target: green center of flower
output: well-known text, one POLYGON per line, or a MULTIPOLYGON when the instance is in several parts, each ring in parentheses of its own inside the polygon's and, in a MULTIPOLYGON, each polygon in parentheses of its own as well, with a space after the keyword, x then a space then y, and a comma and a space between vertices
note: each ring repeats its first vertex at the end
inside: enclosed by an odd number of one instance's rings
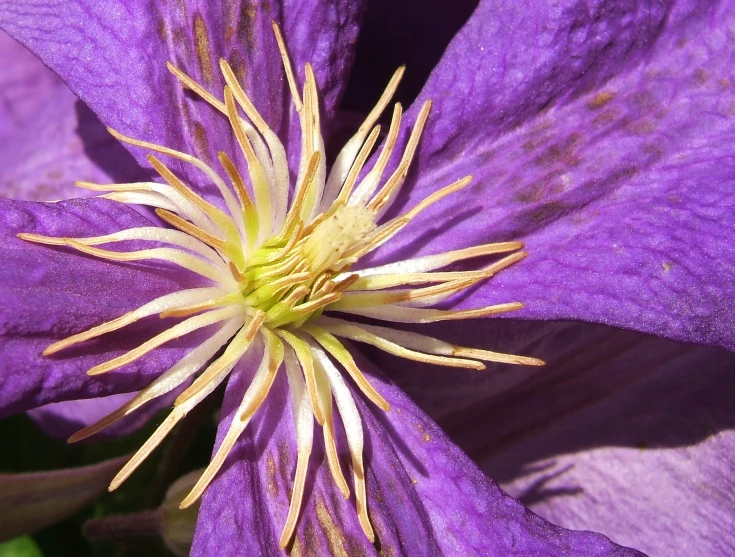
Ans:
POLYGON ((341 297, 340 293, 356 279, 358 275, 351 275, 341 280, 334 280, 340 273, 349 269, 355 260, 351 253, 375 227, 372 215, 358 208, 349 206, 338 206, 335 210, 307 230, 299 227, 292 231, 289 238, 275 238, 254 251, 243 270, 233 268, 233 273, 240 286, 241 302, 245 307, 264 312, 264 324, 272 327, 301 326, 310 318, 320 313, 323 308, 341 297))
POLYGON ((403 184, 430 111, 430 101, 421 107, 397 167, 385 177, 402 121, 402 107, 396 103, 388 133, 372 166, 365 166, 381 132, 377 121, 398 85, 404 69, 398 69, 373 111, 343 149, 327 174, 319 118, 318 92, 312 67, 306 64, 303 92, 299 92, 280 31, 273 25, 302 131, 299 172, 293 189, 284 146, 262 118, 224 60, 219 64, 227 85, 221 100, 169 63, 169 70, 185 85, 228 119, 246 166, 243 176, 229 153, 219 152, 218 160, 230 184, 207 163, 188 154, 109 131, 122 142, 189 164, 220 191, 223 210, 200 196, 152 153, 147 158, 165 182, 106 184, 77 183, 84 188, 112 192, 102 196, 119 202, 150 205, 171 228, 148 226, 89 238, 58 238, 20 233, 22 239, 45 244, 68 246, 92 256, 117 261, 162 260, 202 276, 208 286, 172 292, 118 318, 54 343, 44 351, 45 356, 119 329, 150 315, 179 318, 168 329, 127 353, 94 366, 87 374, 98 375, 123 367, 182 335, 213 326, 215 331, 120 409, 71 437, 71 441, 87 438, 157 397, 182 387, 171 413, 110 484, 112 490, 121 484, 189 411, 219 386, 249 349, 263 354, 234 419, 210 464, 181 506, 191 506, 211 482, 247 425, 265 401, 280 369, 284 367, 291 395, 298 456, 290 505, 280 542, 284 548, 293 536, 301 509, 315 423, 321 425, 330 473, 342 495, 349 498, 350 488, 339 461, 334 425, 333 401, 342 419, 350 455, 358 519, 368 539, 374 540, 366 494, 362 421, 353 397, 360 394, 386 412, 390 407, 357 366, 343 339, 369 344, 395 355, 424 363, 480 370, 486 361, 541 366, 541 360, 458 346, 419 334, 327 316, 326 312, 358 315, 389 322, 422 323, 489 316, 522 308, 518 302, 467 310, 447 310, 430 307, 523 259, 520 242, 487 244, 356 270, 358 259, 390 240, 426 208, 469 185, 472 177, 465 177, 437 191, 400 216, 383 222, 383 217, 403 184), (510 253, 484 268, 470 271, 443 271, 439 269, 471 258, 510 253), (134 251, 107 250, 95 246, 132 240, 157 243, 153 247, 134 251))

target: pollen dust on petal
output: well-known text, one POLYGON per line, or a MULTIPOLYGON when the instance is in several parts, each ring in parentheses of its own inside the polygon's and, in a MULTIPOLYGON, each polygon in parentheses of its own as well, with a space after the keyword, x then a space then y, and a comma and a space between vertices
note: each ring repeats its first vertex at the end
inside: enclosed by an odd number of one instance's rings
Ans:
POLYGON ((323 502, 319 502, 316 506, 316 512, 318 521, 321 528, 328 540, 330 547, 330 555, 337 557, 350 557, 345 549, 345 541, 344 536, 340 528, 338 527, 326 506, 323 502))

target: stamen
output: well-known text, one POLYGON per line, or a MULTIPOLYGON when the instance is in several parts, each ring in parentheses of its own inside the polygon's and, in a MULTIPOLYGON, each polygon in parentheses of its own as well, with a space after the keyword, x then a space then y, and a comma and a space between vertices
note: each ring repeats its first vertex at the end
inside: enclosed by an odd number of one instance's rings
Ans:
POLYGON ((231 260, 228 264, 228 267, 233 278, 240 283, 247 284, 247 278, 238 268, 231 260))
POLYGON ((326 324, 320 319, 318 324, 326 330, 338 336, 372 345, 384 351, 400 357, 428 364, 469 369, 482 370, 486 368, 482 363, 473 361, 468 359, 454 358, 421 353, 402 346, 376 334, 369 333, 365 326, 358 326, 348 322, 343 322, 331 324, 331 319, 326 324))
POLYGON ((335 292, 342 292, 350 289, 353 284, 357 283, 360 277, 357 273, 353 273, 344 278, 335 284, 335 292))
MULTIPOLYGON (((187 87, 193 91, 214 108, 226 116, 228 115, 225 103, 220 100, 197 83, 189 76, 174 66, 170 62, 166 62, 168 70, 175 76, 187 87)), ((265 146, 263 142, 250 124, 240 118, 240 124, 253 144, 254 150, 260 160, 266 160, 266 155, 265 146)))
POLYGON ((377 103, 353 137, 348 141, 338 155, 333 165, 326 184, 321 210, 326 211, 336 196, 348 173, 359 150, 369 133, 392 98, 405 71, 405 66, 401 66, 396 70, 377 103))
POLYGON ((378 407, 386 412, 390 410, 390 405, 371 385, 357 366, 351 355, 339 341, 339 340, 322 328, 312 325, 307 325, 302 328, 310 335, 342 365, 348 372, 357 385, 366 397, 378 407))
POLYGON ((174 407, 172 411, 150 438, 144 444, 139 450, 114 478, 111 483, 109 489, 111 491, 115 489, 133 473, 137 468, 150 454, 181 419, 185 416, 198 404, 215 389, 229 372, 232 366, 225 368, 222 373, 203 390, 180 405, 174 407))
POLYGON ((460 179, 453 183, 435 192, 427 197, 407 212, 402 215, 402 217, 411 220, 417 216, 421 212, 437 202, 452 194, 457 192, 469 185, 472 180, 472 175, 460 179))
POLYGON ((241 329, 228 345, 224 353, 213 363, 183 392, 175 399, 174 406, 180 406, 195 397, 200 397, 202 392, 211 392, 211 385, 217 384, 242 357, 246 353, 253 341, 263 321, 263 312, 258 312, 245 327, 241 329))
POLYGON ((458 346, 435 338, 412 332, 372 325, 354 323, 331 317, 322 316, 318 320, 318 324, 335 335, 353 340, 371 344, 390 353, 392 348, 383 341, 403 348, 418 350, 432 354, 444 356, 458 356, 486 361, 519 365, 530 365, 537 366, 544 365, 543 361, 538 359, 458 346))
POLYGON ((185 217, 201 228, 213 234, 220 232, 202 210, 183 195, 168 184, 163 184, 155 182, 149 182, 133 184, 94 184, 87 182, 76 182, 75 185, 81 188, 96 191, 108 191, 115 192, 101 197, 125 203, 143 204, 169 210, 185 217))
POLYGON ((190 318, 170 328, 123 355, 93 367, 86 373, 91 376, 108 372, 133 362, 156 348, 166 343, 196 330, 233 317, 243 310, 236 306, 229 306, 190 318))
POLYGON ((229 87, 225 87, 224 94, 228 118, 242 152, 247 162, 248 171, 255 198, 256 205, 259 211, 259 240, 264 241, 270 234, 273 228, 271 195, 267 175, 260 161, 256 155, 243 127, 234 103, 234 99, 229 87))
POLYGON ((161 208, 176 212, 179 208, 167 198, 159 194, 152 192, 134 192, 117 192, 101 195, 98 197, 105 199, 128 205, 143 205, 155 208, 161 208))
POLYGON ((261 362, 251 384, 247 390, 227 432, 221 444, 210 463, 188 495, 184 498, 179 507, 183 509, 192 505, 201 495, 221 467, 237 440, 248 424, 249 420, 244 421, 236 418, 250 408, 256 397, 260 395, 265 383, 273 380, 269 376, 273 374, 272 369, 278 369, 283 359, 283 345, 276 339, 277 343, 273 343, 274 335, 268 337, 266 332, 266 341, 261 362))
POLYGON ((300 286, 296 288, 279 303, 285 304, 283 305, 291 310, 300 301, 309 294, 309 288, 304 286, 300 286))
POLYGON ((131 413, 153 399, 161 396, 176 388, 197 371, 220 349, 242 324, 236 320, 229 320, 220 330, 190 352, 120 408, 106 416, 97 422, 75 433, 67 440, 70 444, 87 438, 110 426, 131 413))
MULTIPOLYGON (((336 442, 334 424, 332 412, 332 405, 331 392, 328 391, 326 395, 319 394, 322 402, 325 406, 325 421, 323 425, 323 437, 329 470, 335 483, 345 499, 348 499, 350 495, 350 490, 342 470, 336 446, 336 442)), ((320 375, 324 375, 324 371, 319 371, 320 375)), ((327 383, 326 390, 330 389, 327 383)), ((315 370, 321 369, 315 366, 315 370)), ((323 381, 326 383, 326 377, 323 381)))
POLYGON ((337 210, 344 206, 344 203, 339 202, 335 201, 328 211, 320 214, 306 225, 303 230, 302 235, 305 236, 311 234, 315 228, 323 222, 328 218, 332 216, 337 210))
POLYGON ((278 335, 290 345, 296 355, 304 375, 307 390, 316 421, 320 426, 324 426, 326 410, 321 403, 318 394, 316 379, 313 363, 313 357, 308 344, 297 336, 285 330, 276 329, 278 335))
POLYGON ((212 309, 223 306, 237 303, 238 299, 238 294, 227 294, 227 295, 207 300, 203 302, 191 304, 183 307, 169 309, 160 313, 160 318, 179 317, 185 317, 206 310, 212 309))
POLYGON ((92 328, 86 331, 71 336, 65 339, 52 344, 45 349, 42 354, 48 356, 82 342, 122 328, 148 316, 154 315, 168 309, 202 301, 221 294, 222 289, 218 287, 187 290, 176 292, 157 298, 135 310, 127 313, 120 317, 92 328))
MULTIPOLYGON (((215 171, 204 162, 197 158, 187 154, 165 147, 155 144, 130 138, 122 134, 111 128, 107 128, 109 132, 119 141, 161 153, 186 162, 194 166, 199 169, 211 179, 217 187, 228 209, 234 217, 237 213, 236 209, 237 205, 232 194, 220 177, 215 171)), ((169 170, 169 175, 174 175, 169 170)), ((148 156, 150 162, 152 156, 148 156)), ((191 195, 196 196, 190 190, 191 195)), ((160 169, 156 169, 160 174, 160 169)), ((165 179, 169 180, 162 174, 165 179)))
POLYGON ((316 174, 316 178, 310 188, 301 213, 302 220, 309 220, 315 216, 315 210, 320 204, 322 199, 326 172, 325 163, 325 150, 321 130, 319 106, 319 99, 315 76, 311 64, 307 62, 305 66, 305 88, 310 94, 304 96, 304 101, 308 108, 302 115, 304 120, 309 119, 308 125, 304 129, 312 135, 305 143, 305 150, 303 154, 304 162, 309 159, 308 154, 312 149, 314 153, 320 153, 316 174))
POLYGON ((368 237, 363 246, 357 248, 352 252, 348 252, 347 255, 358 259, 381 245, 391 238, 397 233, 421 212, 445 197, 462 189, 471 182, 472 176, 467 176, 432 194, 419 203, 409 211, 387 223, 375 230, 372 237, 368 237))
POLYGON ((456 262, 476 257, 515 251, 523 248, 524 244, 520 242, 504 242, 487 244, 431 255, 424 256, 375 267, 353 271, 361 277, 380 275, 429 272, 449 265, 456 262))
POLYGON ((399 190, 408 172, 409 167, 415 153, 431 109, 431 101, 426 101, 422 106, 410 135, 406 148, 398 166, 379 193, 373 198, 367 206, 367 209, 372 211, 377 214, 384 208, 388 207, 399 190))
POLYGON ((188 88, 194 92, 213 107, 225 115, 227 114, 225 104, 200 85, 193 79, 185 73, 180 70, 170 62, 168 60, 166 63, 168 70, 188 88))
MULTIPOLYGON (((250 267, 254 267, 260 265, 269 265, 278 261, 289 254, 297 243, 301 240, 303 235, 302 231, 303 223, 298 222, 293 232, 286 240, 285 246, 279 249, 274 249, 267 252, 265 256, 257 257, 261 254, 256 254, 250 259, 249 264, 250 267)), ((278 236, 275 243, 277 244, 284 240, 283 239, 278 236)))
POLYGON ((272 22, 272 26, 278 46, 291 94, 294 103, 298 112, 301 112, 303 107, 300 97, 293 70, 283 37, 282 36, 279 26, 274 22, 272 22))
POLYGON ((306 281, 310 278, 311 273, 305 272, 300 273, 293 273, 277 280, 266 284, 257 289, 244 298, 244 303, 249 307, 255 307, 267 302, 280 294, 283 290, 306 281))
POLYGON ((350 196, 359 174, 368 158, 378 138, 381 129, 380 125, 376 125, 373 129, 360 150, 349 172, 337 199, 337 203, 342 203, 346 204, 350 196))
POLYGON ((394 104, 394 110, 388 134, 378 159, 374 166, 355 191, 351 200, 353 204, 360 205, 365 205, 367 200, 373 193, 378 184, 389 161, 397 140, 402 117, 402 107, 400 103, 394 104))
POLYGON ((181 231, 222 252, 227 249, 227 245, 225 241, 219 239, 204 231, 173 213, 164 209, 156 209, 155 213, 163 220, 181 231))
POLYGON ((84 253, 103 259, 128 262, 146 260, 160 260, 169 262, 196 273, 217 283, 222 282, 225 275, 221 269, 209 262, 182 251, 170 248, 155 248, 129 252, 115 252, 84 245, 70 238, 64 238, 66 245, 84 253))
POLYGON ((313 284, 311 290, 310 297, 315 298, 331 293, 334 289, 335 284, 330 278, 329 273, 323 273, 313 284))
POLYGON ((365 478, 362 456, 363 450, 363 433, 361 419, 349 389, 340 373, 333 365, 324 351, 316 345, 311 345, 316 357, 316 364, 325 374, 328 380, 335 398, 336 403, 342 419, 352 459, 353 477, 358 518, 363 531, 372 544, 375 539, 374 534, 367 511, 367 504, 365 478))
MULTIPOLYGON (((220 58, 220 67, 229 90, 245 113, 252 122, 264 139, 270 152, 271 164, 265 164, 271 166, 274 177, 270 181, 275 197, 275 212, 273 220, 276 227, 280 226, 286 213, 288 198, 288 191, 289 177, 288 162, 284 147, 276 135, 267 124, 240 85, 228 62, 220 58)), ((231 109, 228 107, 228 115, 231 109)))
POLYGON ((518 252, 499 261, 495 264, 483 270, 454 272, 438 272, 395 274, 375 274, 364 276, 354 281, 349 288, 350 291, 365 290, 380 290, 408 284, 420 284, 432 282, 443 282, 470 281, 470 285, 474 281, 488 278, 500 271, 521 260, 527 256, 527 252, 518 252))
MULTIPOLYGON (((178 246, 198 253, 222 269, 222 259, 216 252, 200 241, 180 231, 156 227, 141 227, 123 230, 115 233, 94 237, 74 238, 76 242, 85 245, 96 245, 134 240, 161 242, 178 246)), ((67 245, 65 238, 43 236, 35 234, 21 233, 17 235, 20 239, 41 244, 63 246, 67 245)))
POLYGON ((401 229, 410 222, 410 219, 403 217, 399 217, 387 223, 380 226, 366 236, 363 241, 345 253, 345 257, 348 257, 354 260, 358 260, 364 255, 375 249, 384 243, 393 236, 401 229))
POLYGON ((281 549, 285 548, 292 537, 294 532, 302 504, 309 461, 313 443, 313 423, 312 408, 309 397, 305 395, 305 382, 299 371, 299 363, 292 350, 286 350, 285 355, 285 364, 291 398, 297 442, 298 454, 294 482, 288 514, 279 543, 281 549))
POLYGON ((316 174, 321 157, 321 153, 317 151, 313 153, 309 161, 305 176, 299 186, 296 195, 288 212, 281 236, 290 232, 294 226, 302 211, 306 197, 313 185, 316 174))
POLYGON ((251 278, 251 288, 255 289, 265 284, 271 283, 278 278, 294 271, 298 263, 302 261, 300 253, 296 253, 286 258, 281 262, 256 268, 249 275, 251 278))
POLYGON ((447 310, 416 308, 401 306, 390 306, 340 309, 343 312, 365 316, 387 321, 407 323, 430 323, 439 321, 471 319, 492 316, 522 309, 525 305, 521 303, 507 303, 467 310, 447 310))
POLYGON ((236 225, 229 216, 219 209, 196 194, 190 189, 162 162, 153 155, 148 155, 147 159, 154 168, 166 181, 173 188, 179 193, 205 213, 214 224, 226 231, 230 235, 236 235, 236 225))
POLYGON ((183 406, 174 409, 164 420, 152 435, 123 467, 113 479, 110 484, 108 490, 113 491, 119 487, 142 463, 164 439, 173 428, 186 414, 186 410, 183 406))
POLYGON ((340 299, 341 293, 332 293, 319 298, 299 305, 295 307, 289 316, 285 317, 279 317, 267 312, 268 317, 267 322, 270 327, 279 327, 291 322, 301 317, 307 316, 328 305, 340 299))
POLYGON ((219 152, 218 158, 234 187, 242 209, 243 217, 245 224, 245 234, 247 242, 247 252, 251 253, 255 247, 258 238, 259 222, 259 217, 257 209, 246 189, 245 184, 239 172, 232 161, 224 152, 219 152))
POLYGON ((258 388, 249 404, 242 409, 240 416, 240 421, 244 422, 248 422, 265 400, 272 386, 279 368, 284 358, 284 346, 280 339, 267 328, 262 328, 261 332, 269 348, 269 362, 266 375, 262 384, 258 388))
POLYGON ((437 297, 445 298, 444 294, 449 295, 462 291, 486 276, 481 276, 475 279, 448 282, 433 286, 416 289, 407 289, 372 292, 355 292, 345 293, 344 297, 330 307, 331 310, 340 311, 350 309, 390 305, 405 302, 412 302, 425 298, 429 299, 429 304, 435 303, 437 297))

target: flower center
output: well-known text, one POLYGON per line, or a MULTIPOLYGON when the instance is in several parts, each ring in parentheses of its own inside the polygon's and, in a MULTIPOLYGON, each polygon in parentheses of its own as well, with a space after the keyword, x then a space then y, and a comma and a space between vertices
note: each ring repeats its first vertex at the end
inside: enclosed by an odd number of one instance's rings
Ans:
POLYGON ((366 496, 362 422, 353 396, 363 396, 386 412, 390 406, 359 369, 342 339, 369 344, 395 355, 424 363, 480 370, 487 361, 541 366, 537 359, 457 346, 425 335, 323 315, 335 311, 391 322, 417 323, 485 317, 522 308, 518 302, 467 310, 447 310, 430 307, 525 258, 520 242, 488 244, 405 260, 378 267, 351 270, 361 257, 390 240, 426 208, 469 185, 472 177, 465 177, 437 191, 400 216, 380 222, 405 181, 432 103, 422 105, 397 167, 384 178, 401 127, 402 107, 396 103, 386 139, 372 166, 363 172, 381 131, 376 122, 393 95, 404 69, 397 70, 374 110, 342 150, 327 176, 319 118, 318 90, 311 65, 306 64, 303 92, 299 92, 280 31, 273 25, 303 133, 299 169, 293 189, 285 148, 254 106, 224 59, 219 63, 227 86, 221 100, 169 63, 169 70, 185 85, 228 119, 245 163, 245 178, 227 153, 217 156, 229 183, 207 163, 188 154, 109 131, 122 142, 192 165, 219 189, 225 209, 220 209, 197 194, 152 153, 147 158, 164 181, 123 184, 76 184, 84 188, 112 192, 102 196, 119 202, 150 205, 173 228, 140 227, 98 237, 60 238, 20 233, 24 240, 51 245, 64 245, 100 258, 116 261, 164 260, 201 276, 208 285, 164 295, 129 313, 55 343, 44 351, 45 356, 119 329, 151 315, 185 318, 126 354, 94 366, 87 374, 100 375, 138 360, 170 340, 213 325, 217 330, 118 410, 71 437, 70 442, 89 437, 153 399, 181 387, 171 413, 110 484, 112 490, 121 484, 189 411, 219 386, 249 349, 262 351, 262 358, 231 425, 207 469, 181 505, 186 508, 201 496, 264 401, 283 366, 290 387, 298 456, 291 501, 279 545, 286 547, 293 535, 301 509, 315 422, 321 426, 329 470, 340 492, 347 498, 351 492, 338 458, 333 403, 341 417, 350 454, 358 519, 368 539, 374 540, 366 496), (494 254, 510 254, 481 269, 469 271, 440 271, 453 263, 494 254), (131 240, 156 243, 152 248, 135 251, 112 251, 95 246, 131 240))
POLYGON ((242 304, 248 309, 264 312, 264 325, 274 327, 299 326, 321 311, 324 306, 341 298, 340 293, 356 279, 358 275, 351 275, 341 280, 334 280, 339 273, 347 270, 357 259, 349 255, 366 237, 376 227, 371 214, 359 208, 350 206, 338 206, 319 222, 312 223, 307 231, 302 225, 295 228, 288 238, 277 237, 267 242, 252 253, 243 269, 231 268, 233 275, 239 284, 242 304))

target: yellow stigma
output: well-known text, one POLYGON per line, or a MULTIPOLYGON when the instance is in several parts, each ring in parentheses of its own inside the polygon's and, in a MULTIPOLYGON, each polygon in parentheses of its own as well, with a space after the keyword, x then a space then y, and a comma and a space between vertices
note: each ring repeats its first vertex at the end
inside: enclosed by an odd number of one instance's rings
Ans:
POLYGON ((374 215, 362 208, 347 206, 339 206, 334 210, 333 214, 325 219, 315 227, 306 240, 304 246, 304 253, 308 260, 310 269, 314 272, 321 272, 329 270, 339 271, 354 263, 355 258, 344 258, 345 254, 352 248, 359 245, 369 233, 375 230, 374 215))
POLYGON ((522 308, 522 303, 509 303, 468 310, 444 310, 431 307, 524 258, 521 242, 488 244, 396 262, 374 268, 351 269, 360 258, 388 241, 428 207, 471 183, 469 175, 439 190, 402 215, 389 220, 382 219, 403 185, 430 111, 430 101, 422 105, 396 169, 386 176, 387 164, 396 145, 402 118, 401 104, 394 106, 390 127, 374 164, 363 172, 379 136, 378 118, 391 100, 404 71, 399 67, 372 112, 339 154, 327 175, 316 81, 308 63, 301 95, 278 27, 273 24, 302 131, 299 172, 293 189, 285 148, 251 102, 226 61, 219 62, 226 85, 221 99, 169 63, 168 68, 181 82, 228 119, 246 165, 244 173, 234 164, 235 153, 219 153, 222 174, 194 156, 110 131, 119 140, 150 151, 149 161, 165 182, 106 184, 77 183, 82 188, 111 192, 102 196, 123 203, 150 205, 172 228, 140 227, 98 237, 59 238, 20 233, 22 239, 43 244, 68 246, 90 255, 114 261, 165 260, 201 276, 208 285, 164 295, 116 319, 52 344, 43 352, 46 356, 152 316, 185 318, 135 349, 89 369, 89 375, 103 374, 129 364, 171 340, 215 324, 216 331, 117 411, 70 437, 71 442, 89 437, 150 401, 191 381, 176 400, 172 412, 112 481, 110 490, 120 485, 192 408, 216 389, 251 348, 262 352, 261 362, 217 453, 181 506, 187 507, 200 497, 267 396, 277 374, 284 367, 290 389, 298 455, 292 497, 279 545, 286 548, 293 535, 300 513, 316 421, 322 428, 329 469, 339 490, 347 498, 351 487, 343 475, 336 449, 332 400, 336 403, 350 451, 357 515, 366 536, 374 542, 366 495, 362 423, 353 398, 356 388, 370 401, 386 412, 390 407, 357 366, 341 338, 369 344, 397 356, 431 364, 482 370, 486 361, 541 366, 538 359, 457 346, 425 335, 325 316, 325 312, 336 311, 390 322, 419 323, 490 316, 522 308), (224 210, 205 200, 170 170, 165 159, 178 159, 199 170, 221 193, 224 210), (495 254, 510 254, 481 269, 469 271, 440 271, 456 262, 495 254), (150 241, 167 246, 129 252, 107 250, 96 246, 129 240, 150 241), (347 382, 335 362, 350 376, 347 382))

